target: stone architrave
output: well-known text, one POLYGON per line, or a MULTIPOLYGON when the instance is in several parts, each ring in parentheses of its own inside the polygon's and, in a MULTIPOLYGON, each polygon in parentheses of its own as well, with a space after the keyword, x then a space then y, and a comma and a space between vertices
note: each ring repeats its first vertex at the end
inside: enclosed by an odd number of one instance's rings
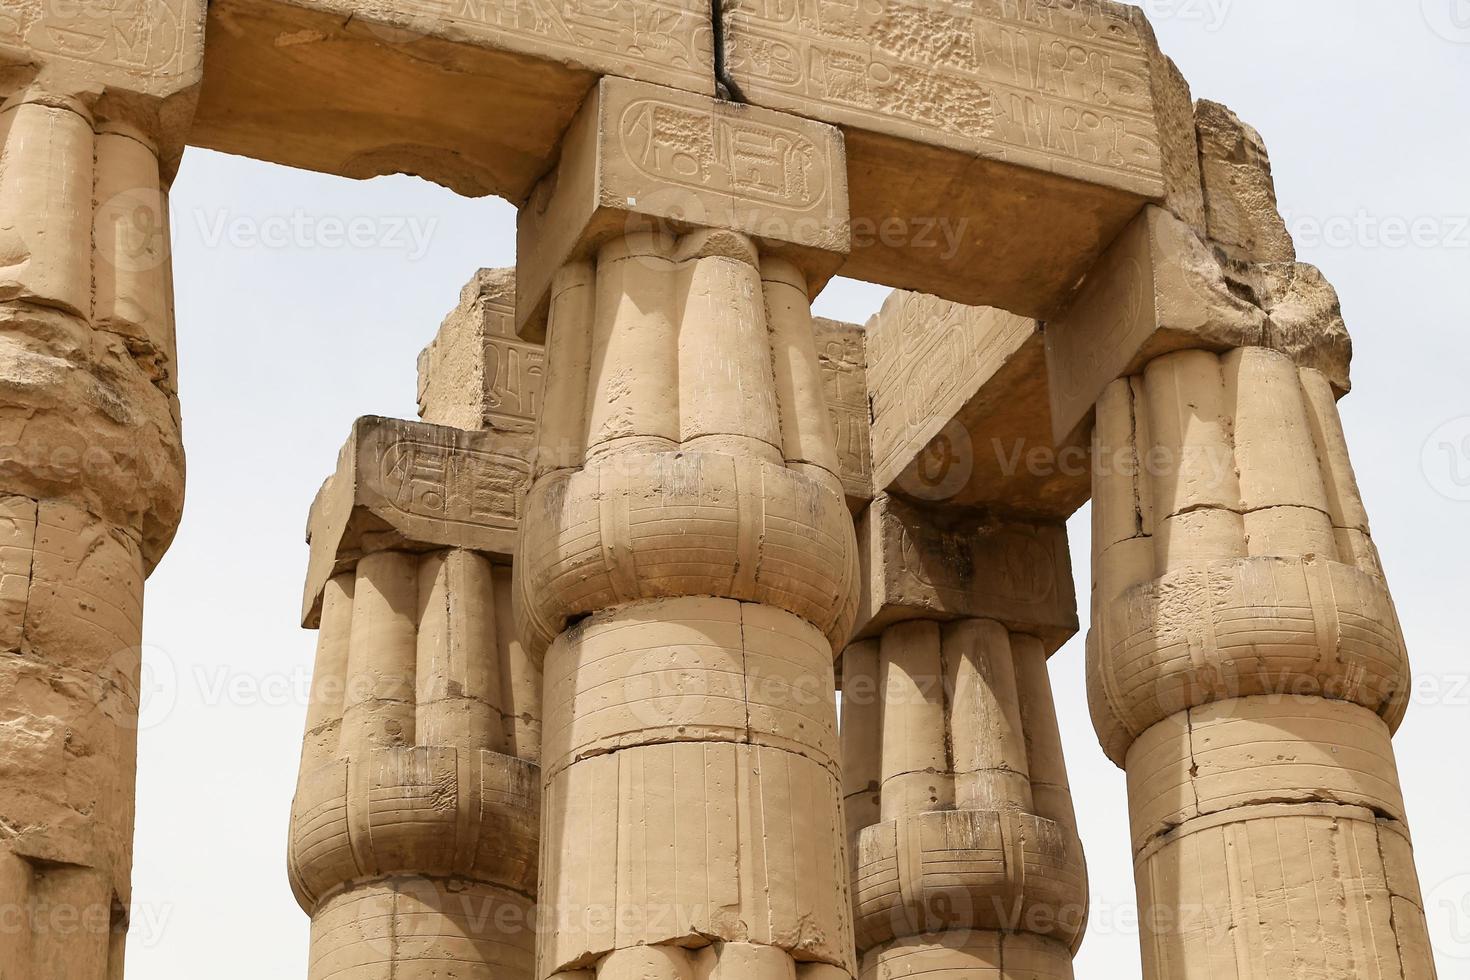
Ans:
POLYGON ((0 904, 0 971, 18 976, 100 980, 121 976, 130 901, 144 579, 165 555, 183 505, 184 463, 179 427, 167 194, 200 83, 203 51, 204 0, 92 4, 13 0, 0 9, 0 427, 0 789, 0 904))
POLYGON ((1054 521, 1067 517, 1086 500, 1088 489, 1085 440, 1053 437, 1043 326, 1038 322, 996 309, 963 306, 918 293, 894 291, 867 325, 866 342, 874 488, 921 503, 987 508, 1054 521))

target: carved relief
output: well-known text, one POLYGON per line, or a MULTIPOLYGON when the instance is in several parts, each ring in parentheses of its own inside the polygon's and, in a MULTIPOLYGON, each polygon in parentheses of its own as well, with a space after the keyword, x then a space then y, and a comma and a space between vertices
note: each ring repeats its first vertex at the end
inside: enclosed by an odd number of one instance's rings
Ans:
POLYGON ((0 45, 19 47, 47 62, 77 63, 123 70, 124 75, 144 82, 187 75, 197 69, 202 55, 202 0, 91 0, 59 3, 52 0, 6 0, 0 4, 0 45))
POLYGON ((502 41, 505 34, 518 35, 535 42, 540 47, 585 58, 587 50, 611 52, 631 62, 703 73, 710 69, 708 7, 697 0, 653 0, 632 4, 609 0, 400 0, 386 20, 405 16, 421 30, 432 29, 439 33, 450 27, 465 30, 484 39, 502 41))
POLYGON ((866 373, 865 331, 859 326, 814 317, 817 352, 828 410, 834 429, 841 478, 850 506, 856 511, 873 496, 870 439, 870 422, 866 373))
POLYGON ((411 438, 401 438, 386 446, 379 461, 381 485, 385 499, 404 516, 431 517, 451 524, 499 527, 512 532, 517 526, 521 494, 529 480, 530 468, 524 457, 509 453, 461 450, 411 438))
POLYGON ((510 431, 529 431, 535 426, 544 379, 544 349, 539 345, 521 341, 515 336, 513 296, 507 296, 505 302, 487 304, 492 314, 486 318, 488 328, 484 346, 484 417, 492 426, 510 431))
POLYGON ((744 89, 780 100, 783 108, 802 106, 818 117, 1005 158, 1018 153, 1065 162, 1071 170, 1130 173, 1149 178, 1159 173, 1160 153, 1153 114, 1147 57, 1137 26, 1121 5, 1005 0, 969 0, 965 2, 864 4, 831 0, 739 0, 729 6, 731 65, 744 89))
POLYGON ((1037 329, 1035 321, 990 308, 961 306, 924 294, 896 291, 868 326, 868 384, 872 395, 872 446, 875 483, 885 488, 973 395, 1037 329))

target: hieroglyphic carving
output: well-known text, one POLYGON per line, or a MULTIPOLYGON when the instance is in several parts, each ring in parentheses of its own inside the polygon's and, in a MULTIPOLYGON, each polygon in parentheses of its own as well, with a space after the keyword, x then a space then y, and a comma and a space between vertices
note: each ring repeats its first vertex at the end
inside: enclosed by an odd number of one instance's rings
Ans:
POLYGON ((50 0, 5 0, 0 3, 0 53, 6 48, 20 48, 28 60, 37 59, 45 63, 101 67, 81 71, 88 77, 100 77, 110 81, 126 79, 150 94, 166 94, 159 84, 198 75, 203 54, 203 0, 93 0, 65 2, 50 0))
POLYGON ((737 0, 727 5, 731 67, 744 92, 755 101, 878 132, 948 146, 1102 182, 1116 181, 1120 174, 1153 184, 1161 165, 1145 47, 1132 9, 1119 4, 1070 0, 963 0, 959 2, 862 4, 843 0, 737 0))
POLYGON ((872 498, 872 464, 870 442, 870 421, 866 372, 865 330, 860 326, 821 318, 814 318, 817 351, 829 414, 833 422, 841 478, 850 507, 855 513, 872 498))
POLYGON ((829 169, 818 167, 823 149, 796 128, 726 117, 713 106, 685 106, 660 98, 634 99, 622 108, 619 124, 620 151, 643 175, 654 180, 701 190, 726 192, 796 210, 811 210, 827 196, 829 169))
POLYGON ((533 431, 537 416, 544 380, 544 350, 542 346, 518 340, 514 330, 514 300, 512 292, 504 297, 487 299, 486 333, 484 345, 484 418, 494 428, 510 431, 533 431))
POLYGON ((314 628, 320 609, 322 590, 330 576, 352 567, 365 553, 388 548, 411 551, 455 547, 508 557, 514 549, 524 495, 530 480, 530 438, 529 434, 463 430, 417 422, 366 416, 358 420, 340 455, 336 473, 325 482, 312 505, 307 535, 311 548, 303 610, 303 623, 314 628))
POLYGON ((381 448, 379 477, 384 501, 406 519, 425 518, 447 525, 465 528, 499 528, 512 533, 518 525, 520 496, 530 472, 524 457, 510 453, 468 450, 410 437, 398 437, 381 448))
POLYGON ((668 71, 672 69, 703 76, 711 69, 711 38, 707 5, 697 0, 643 0, 635 5, 611 0, 398 0, 382 18, 389 23, 405 21, 413 32, 442 33, 452 29, 503 44, 506 34, 521 38, 543 51, 586 59, 592 51, 615 54, 619 59, 668 71))
POLYGON ((604 77, 580 109, 565 138, 556 171, 541 181, 518 218, 516 318, 521 338, 540 341, 553 277, 564 264, 592 253, 607 239, 653 222, 675 231, 691 227, 732 230, 756 237, 768 253, 792 260, 811 281, 823 281, 839 267, 852 242, 847 209, 847 170, 841 133, 823 123, 621 78, 604 77))
MULTIPOLYGON (((879 488, 888 488, 968 401, 1037 331, 1037 322, 994 309, 956 305, 924 294, 895 291, 869 324, 867 332, 868 383, 872 399, 872 447, 874 484, 879 488)), ((956 465, 973 465, 973 461, 956 461, 956 465)), ((946 481, 941 477, 935 483, 936 489, 946 481)))

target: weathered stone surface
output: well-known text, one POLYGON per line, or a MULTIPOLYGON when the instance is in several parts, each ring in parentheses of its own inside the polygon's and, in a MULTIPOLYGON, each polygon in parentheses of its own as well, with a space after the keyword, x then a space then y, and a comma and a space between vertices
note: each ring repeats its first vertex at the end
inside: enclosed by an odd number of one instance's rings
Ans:
POLYGON ((417 174, 470 196, 495 194, 520 203, 556 158, 560 139, 581 102, 602 75, 634 77, 711 96, 714 92, 708 6, 696 0, 655 0, 630 5, 561 0, 547 6, 528 3, 445 3, 433 0, 220 0, 210 4, 210 47, 205 86, 191 142, 215 149, 354 178, 401 172, 417 174))
POLYGON ((866 330, 858 325, 813 317, 817 353, 821 369, 823 389, 835 436, 840 478, 851 511, 857 515, 873 497, 872 459, 870 433, 870 411, 866 364, 866 330))
POLYGON ((121 974, 130 887, 144 580, 168 549, 182 510, 184 469, 177 400, 166 186, 181 146, 201 67, 203 3, 191 0, 120 4, 59 4, 21 1, 0 9, 0 445, 0 527, 0 643, 0 905, 8 914, 0 944, 0 970, 27 977, 49 975, 96 979, 121 974), (46 911, 60 908, 78 927, 59 931, 46 911))
POLYGON ((1129 226, 1085 280, 1068 310, 1046 325, 1046 352, 1051 391, 1053 432, 1059 440, 1074 432, 1088 419, 1102 391, 1116 378, 1134 373, 1149 361, 1169 351, 1190 348, 1223 351, 1242 346, 1259 346, 1266 342, 1265 313, 1232 291, 1220 263, 1188 226, 1162 209, 1149 207, 1129 226))
POLYGON ((1165 190, 1162 205, 1202 237, 1206 234, 1206 216, 1194 106, 1189 84, 1173 60, 1164 56, 1156 43, 1149 45, 1150 71, 1154 105, 1159 131, 1162 167, 1165 190))
POLYGON ((864 580, 856 637, 876 636, 892 623, 909 619, 985 618, 1001 622, 1010 629, 1042 637, 1051 653, 1077 632, 1078 624, 1065 529, 1060 525, 1034 524, 988 518, 963 511, 919 508, 887 495, 879 495, 859 520, 859 547, 864 580))
POLYGON ((313 503, 306 536, 311 548, 302 613, 303 626, 315 627, 321 612, 322 591, 330 577, 350 570, 363 555, 386 549, 420 552, 457 546, 508 559, 514 550, 524 493, 530 481, 530 437, 519 434, 464 430, 378 417, 359 418, 340 454, 337 470, 324 484, 313 503))
POLYGON ((854 223, 853 252, 843 275, 1037 316, 1048 315, 1144 201, 1160 199, 1165 191, 1152 83, 1155 44, 1139 9, 1109 2, 1019 4, 990 0, 973 3, 895 3, 864 6, 741 0, 724 4, 728 65, 742 95, 750 102, 839 125, 847 138, 854 223))
POLYGON ((527 433, 534 430, 544 382, 544 352, 541 346, 520 341, 514 333, 515 269, 482 269, 463 289, 458 306, 445 318, 434 340, 418 355, 418 415, 426 422, 462 429, 493 429, 497 431, 527 433))
POLYGON ((1261 135, 1225 106, 1202 99, 1195 106, 1208 235, 1230 258, 1240 261, 1269 262, 1295 262, 1295 246, 1278 210, 1269 157, 1261 135))
POLYGON ((7 91, 24 90, 51 100, 54 105, 69 105, 140 132, 164 160, 166 173, 175 169, 191 119, 203 71, 206 0, 157 0, 138 2, 57 3, 52 0, 11 0, 0 14, 0 63, 7 91))
POLYGON ((1374 975, 1432 977, 1418 886, 1386 868, 1383 841, 1407 839, 1390 737, 1409 704, 1407 651, 1348 460, 1332 384, 1323 373, 1273 349, 1245 347, 1221 354, 1195 348, 1149 360, 1141 374, 1113 381, 1098 404, 1094 440, 1093 624, 1088 639, 1088 696, 1103 751, 1127 770, 1140 902, 1157 911, 1142 929, 1145 976, 1185 975, 1198 963, 1218 964, 1225 977, 1374 975), (1304 933, 1325 937, 1300 949, 1287 938, 1304 933), (1241 907, 1271 910, 1241 917, 1241 907))
POLYGON ((962 306, 920 294, 895 291, 867 326, 868 384, 872 418, 873 483, 876 489, 927 503, 990 508, 1002 512, 1054 519, 1066 517, 1085 501, 1088 487, 1085 449, 1080 439, 1053 442, 1043 333, 1038 322, 990 308, 962 306))
POLYGON ((810 280, 813 292, 836 269, 849 246, 847 220, 847 172, 841 136, 834 128, 804 119, 623 79, 604 78, 592 92, 567 131, 556 170, 542 182, 520 213, 517 230, 518 278, 517 323, 522 338, 541 340, 554 276, 559 268, 595 253, 601 244, 639 228, 662 227, 675 232, 696 228, 726 229, 755 237, 767 254, 791 259, 810 280))
POLYGON ((523 979, 532 977, 540 795, 540 674, 513 637, 509 612, 511 569, 478 552, 453 547, 417 554, 398 549, 373 552, 326 582, 298 786, 291 813, 287 868, 300 906, 312 917, 310 980, 334 977, 368 963, 392 973, 491 966, 523 979))

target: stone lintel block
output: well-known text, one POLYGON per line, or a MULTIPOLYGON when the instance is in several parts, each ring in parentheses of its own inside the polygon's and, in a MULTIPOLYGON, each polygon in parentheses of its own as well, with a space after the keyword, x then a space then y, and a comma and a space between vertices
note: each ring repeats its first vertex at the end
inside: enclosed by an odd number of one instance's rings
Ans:
POLYGON ((813 318, 817 352, 827 406, 835 432, 840 476, 851 512, 858 515, 873 497, 872 464, 866 360, 866 331, 859 325, 822 318, 813 318))
POLYGON ((791 258, 806 275, 813 295, 842 262, 849 249, 847 171, 841 134, 835 128, 811 120, 621 78, 606 77, 592 91, 565 134, 557 168, 538 184, 519 216, 517 232, 518 276, 517 325, 523 339, 542 340, 554 275, 564 264, 592 255, 602 243, 622 233, 662 227, 677 231, 701 228, 728 229, 755 237, 765 252, 791 258))
POLYGON ((762 0, 725 0, 726 58, 741 95, 751 103, 839 125, 847 140, 855 236, 846 276, 934 294, 959 302, 997 306, 1036 317, 1049 315, 1143 203, 1166 198, 1165 163, 1153 81, 1164 60, 1139 9, 1102 0, 1039 4, 1001 2, 832 4, 809 0, 781 4, 762 0))
POLYGON ((355 179, 402 172, 416 174, 468 196, 496 194, 519 204, 555 160, 559 137, 600 75, 633 77, 711 95, 714 89, 708 3, 703 0, 651 0, 623 5, 557 0, 543 5, 415 0, 215 0, 209 4, 210 57, 192 144, 355 179))
POLYGON ((1186 224, 1161 208, 1149 207, 1139 214, 1087 276, 1068 309, 1046 325, 1046 360, 1050 383, 1053 436, 1059 440, 1073 438, 1092 413, 1096 401, 1113 380, 1135 373, 1156 357, 1181 349, 1227 350, 1247 346, 1267 346, 1266 313, 1232 291, 1220 262, 1186 224))
POLYGON ((918 618, 942 620, 985 618, 996 620, 1012 631, 1038 636, 1052 654, 1079 629, 1065 525, 1000 521, 968 512, 920 508, 881 493, 859 520, 858 542, 864 572, 855 639, 873 638, 894 622, 918 618))
POLYGON ((978 507, 1048 519, 1064 519, 1086 500, 1090 492, 1085 447, 1078 438, 1058 445, 1053 442, 1043 332, 1038 322, 993 308, 964 306, 919 293, 895 291, 867 326, 867 383, 871 403, 873 484, 875 489, 925 502, 978 507))
POLYGON ((481 269, 462 291, 458 306, 446 317, 433 341, 419 354, 417 399, 420 417, 426 422, 464 429, 493 429, 498 431, 528 433, 534 431, 544 378, 544 351, 541 345, 522 342, 514 333, 515 269, 481 269))
POLYGON ((358 419, 339 456, 336 472, 325 482, 312 504, 307 533, 310 552, 302 615, 304 627, 318 628, 324 585, 333 576, 352 569, 363 555, 386 549, 428 551, 457 546, 509 560, 515 546, 523 497, 530 480, 530 435, 462 430, 416 422, 369 416, 358 419))

